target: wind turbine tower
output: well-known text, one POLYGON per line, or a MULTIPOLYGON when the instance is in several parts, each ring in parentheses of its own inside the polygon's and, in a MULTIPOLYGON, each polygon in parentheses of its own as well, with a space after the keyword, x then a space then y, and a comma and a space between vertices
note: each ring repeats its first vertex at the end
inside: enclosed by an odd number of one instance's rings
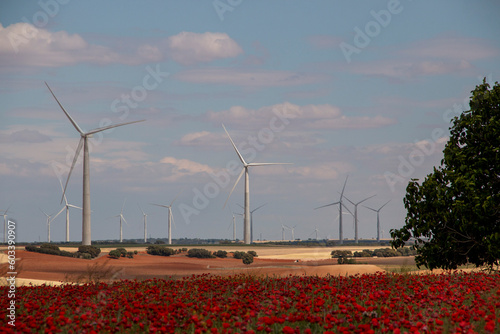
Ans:
POLYGON ((67 198, 64 192, 64 188, 63 188, 61 180, 59 179, 60 184, 62 192, 63 192, 63 197, 65 204, 64 206, 59 212, 56 216, 57 217, 65 208, 66 210, 66 242, 69 242, 69 209, 70 207, 82 210, 83 209, 79 207, 68 203, 67 198))
POLYGON ((179 196, 181 192, 180 191, 177 195, 169 205, 151 204, 153 205, 165 208, 169 209, 168 210, 168 244, 171 245, 172 243, 172 225, 171 225, 174 220, 173 219, 172 210, 172 206, 175 201, 179 196))
POLYGON ((6 243, 7 241, 7 213, 10 207, 10 205, 3 213, 2 215, 4 220, 4 227, 3 242, 6 243))
POLYGON ((88 142, 88 138, 92 138, 92 135, 112 128, 144 121, 142 120, 123 123, 102 127, 86 132, 83 131, 72 117, 67 112, 57 98, 47 83, 45 82, 46 85, 52 95, 62 110, 74 127, 77 130, 81 137, 70 169, 61 200, 62 203, 64 196, 71 174, 80 154, 82 147, 84 151, 83 158, 83 175, 82 220, 82 245, 91 245, 91 218, 90 195, 90 167, 88 142))
POLYGON ((342 216, 343 216, 342 212, 342 208, 343 206, 350 212, 345 206, 342 201, 343 195, 345 188, 347 182, 348 176, 346 176, 346 179, 341 193, 339 201, 329 204, 315 208, 315 210, 317 209, 339 204, 339 244, 342 245, 343 243, 343 229, 342 216))
MULTIPOLYGON (((250 211, 250 217, 251 233, 251 243, 253 243, 253 213, 264 206, 268 204, 266 203, 262 205, 253 210, 250 211)), ((245 208, 238 204, 243 210, 245 208)))
POLYGON ((61 211, 55 216, 51 220, 51 218, 53 214, 50 215, 45 212, 44 211, 40 209, 40 210, 47 218, 47 237, 48 243, 52 242, 51 241, 50 226, 50 225, 53 220, 58 216, 61 211))
POLYGON ((249 181, 249 173, 248 171, 249 167, 258 166, 277 165, 288 164, 290 163, 247 163, 239 151, 223 124, 222 125, 225 131, 230 140, 232 145, 238 156, 243 165, 243 168, 234 185, 224 205, 225 206, 236 186, 241 178, 243 174, 245 174, 244 207, 244 244, 251 244, 251 235, 250 212, 250 204, 249 181))
POLYGON ((124 200, 120 214, 114 217, 119 217, 120 219, 120 243, 124 242, 123 241, 122 234, 122 221, 124 221, 128 226, 128 224, 125 219, 123 215, 123 211, 125 203, 126 200, 124 200))
POLYGON ((386 206, 390 201, 390 200, 388 201, 378 209, 374 209, 363 205, 365 207, 377 213, 377 242, 380 242, 380 225, 379 214, 382 208, 386 206))
POLYGON ((144 242, 147 243, 147 215, 138 204, 138 205, 140 209, 143 214, 144 222, 144 242))
POLYGON ((363 202, 377 195, 373 195, 360 201, 356 203, 355 203, 350 200, 345 196, 344 196, 354 207, 354 213, 355 231, 355 242, 357 245, 359 241, 358 234, 358 225, 357 210, 357 206, 363 202))

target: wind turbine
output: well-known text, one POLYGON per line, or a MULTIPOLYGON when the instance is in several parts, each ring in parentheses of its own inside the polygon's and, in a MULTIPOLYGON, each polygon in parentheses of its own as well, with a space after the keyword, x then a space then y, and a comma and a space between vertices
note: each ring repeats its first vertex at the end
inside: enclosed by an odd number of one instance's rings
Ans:
POLYGON ((150 203, 153 205, 166 208, 168 209, 168 243, 169 245, 172 244, 172 239, 171 237, 172 235, 171 230, 172 232, 171 224, 173 220, 172 209, 172 205, 174 202, 179 196, 182 191, 183 190, 181 190, 169 205, 163 205, 150 203))
POLYGON ((380 242, 380 223, 379 216, 380 210, 390 202, 390 200, 388 201, 378 209, 374 209, 363 205, 365 207, 377 213, 377 242, 380 242))
POLYGON ((297 225, 293 226, 295 227, 290 227, 286 225, 284 226, 289 229, 290 231, 291 229, 292 241, 295 241, 294 234, 294 230, 297 225))
POLYGON ((66 210, 66 242, 69 242, 69 209, 70 207, 82 210, 82 208, 68 203, 66 195, 65 195, 61 180, 59 179, 60 184, 63 192, 63 198, 65 202, 65 206, 60 210, 56 216, 60 214, 65 208, 66 210))
POLYGON ((138 204, 138 205, 140 209, 143 214, 144 222, 144 242, 147 243, 147 215, 138 204))
POLYGON ((282 241, 286 240, 285 239, 285 225, 283 224, 281 216, 280 215, 280 219, 282 230, 282 241))
POLYGON ((366 198, 356 203, 355 203, 350 200, 345 196, 344 196, 354 207, 354 213, 355 231, 355 243, 358 244, 358 225, 357 210, 357 206, 363 202, 377 195, 373 195, 371 196, 366 198))
POLYGON ((122 221, 124 221, 128 226, 128 224, 123 215, 123 211, 126 199, 125 199, 123 203, 121 211, 119 215, 113 217, 119 217, 120 219, 120 243, 124 242, 123 241, 122 234, 122 221))
POLYGON ((236 186, 244 173, 245 175, 244 206, 244 244, 251 244, 251 235, 250 212, 250 205, 249 182, 249 175, 248 168, 254 166, 280 165, 290 163, 247 163, 237 148, 229 134, 223 124, 222 125, 234 148, 239 158, 243 165, 243 168, 234 185, 224 205, 225 206, 236 186))
POLYGON ((342 214, 342 207, 344 207, 350 212, 349 210, 342 202, 343 195, 347 181, 348 177, 347 175, 346 177, 339 201, 329 204, 325 205, 315 208, 315 210, 317 209, 339 204, 339 244, 343 245, 343 233, 342 214))
POLYGON ((53 214, 48 214, 42 210, 40 208, 40 210, 47 218, 47 230, 48 228, 47 237, 48 243, 52 242, 51 241, 50 226, 50 225, 53 220, 61 213, 61 211, 51 219, 51 218, 53 214))
POLYGON ((82 221, 82 245, 91 245, 91 218, 90 195, 90 167, 88 143, 88 138, 91 138, 93 134, 117 127, 144 121, 144 120, 135 121, 123 123, 102 127, 86 132, 81 129, 76 122, 67 112, 57 98, 47 83, 45 82, 47 87, 56 101, 71 123, 81 136, 68 176, 63 192, 63 195, 60 202, 62 203, 64 196, 71 174, 80 154, 82 147, 84 151, 83 156, 83 174, 82 221))
MULTIPOLYGON (((251 233, 251 243, 253 243, 253 212, 254 212, 266 205, 268 204, 266 203, 262 205, 253 210, 250 211, 250 217, 251 233)), ((243 210, 244 208, 244 207, 238 204, 243 210)))
POLYGON ((315 233, 316 237, 316 240, 318 240, 318 232, 319 230, 316 226, 313 232, 309 234, 308 238, 315 233))
POLYGON ((4 220, 4 229, 3 242, 6 243, 7 241, 7 217, 7 213, 10 207, 10 205, 3 213, 2 215, 4 220))

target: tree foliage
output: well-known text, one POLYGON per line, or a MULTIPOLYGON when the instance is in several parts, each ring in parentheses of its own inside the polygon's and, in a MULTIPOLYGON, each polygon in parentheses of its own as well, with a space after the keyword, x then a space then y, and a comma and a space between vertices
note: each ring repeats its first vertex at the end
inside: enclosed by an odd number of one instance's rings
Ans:
POLYGON ((411 237, 415 238, 415 247, 417 251, 416 262, 418 266, 426 266, 431 269, 437 268, 454 269, 463 264, 471 263, 477 266, 498 266, 500 257, 500 93, 500 86, 497 81, 492 88, 484 81, 472 91, 469 110, 454 118, 450 130, 450 137, 443 152, 444 156, 440 166, 434 169, 420 185, 415 178, 409 182, 404 202, 407 212, 404 227, 398 230, 391 230, 392 246, 397 248, 403 246, 411 237))

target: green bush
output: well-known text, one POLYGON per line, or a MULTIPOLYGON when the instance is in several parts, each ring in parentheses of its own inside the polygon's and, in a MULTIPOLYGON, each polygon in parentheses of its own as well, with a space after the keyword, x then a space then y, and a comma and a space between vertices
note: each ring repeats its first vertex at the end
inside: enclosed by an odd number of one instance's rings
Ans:
POLYGON ((44 243, 40 245, 40 248, 43 249, 50 249, 58 251, 60 251, 59 247, 53 244, 48 243, 44 243))
POLYGON ((378 249, 374 250, 373 255, 373 256, 382 257, 394 257, 399 256, 399 254, 396 250, 389 248, 384 248, 382 249, 378 249))
POLYGON ((86 253, 90 254, 91 258, 93 258, 97 257, 100 253, 101 252, 100 248, 94 247, 96 246, 87 245, 83 245, 78 248, 78 252, 81 253, 86 253))
POLYGON ((253 263, 253 255, 249 253, 244 253, 242 257, 242 262, 247 265, 248 265, 252 263, 253 263))
POLYGON ((151 255, 166 256, 170 256, 175 254, 175 252, 173 249, 165 247, 166 246, 153 245, 147 247, 147 253, 151 255))
POLYGON ((126 249, 121 247, 116 249, 118 251, 119 251, 122 257, 126 257, 127 253, 126 249))
POLYGON ((365 249, 367 250, 364 250, 360 252, 354 252, 354 257, 371 257, 373 256, 373 252, 369 250, 365 249))
POLYGON ((134 257, 134 253, 131 251, 130 251, 126 253, 126 257, 129 258, 133 258, 134 257))
POLYGON ((237 251, 236 250, 233 254, 233 258, 238 259, 242 259, 244 254, 246 254, 245 252, 237 251))
POLYGON ((110 255, 108 256, 114 259, 119 259, 121 256, 121 252, 116 249, 111 251, 110 251, 108 255, 110 255))
POLYGON ((134 255, 137 255, 138 253, 138 251, 136 250, 134 250, 134 255))
POLYGON ((227 252, 222 250, 217 250, 219 251, 214 252, 214 255, 219 258, 226 258, 227 256, 227 252))
POLYGON ((337 260, 338 264, 356 264, 356 260, 352 258, 340 257, 337 260))
POLYGON ((350 257, 352 256, 352 252, 351 251, 341 250, 333 250, 331 253, 332 258, 341 258, 350 257))
POLYGON ((256 252, 254 251, 248 251, 247 253, 252 255, 253 257, 257 257, 258 256, 256 252))
POLYGON ((209 251, 205 249, 198 249, 194 248, 196 249, 191 249, 189 250, 187 255, 188 257, 203 258, 215 258, 215 256, 209 251))

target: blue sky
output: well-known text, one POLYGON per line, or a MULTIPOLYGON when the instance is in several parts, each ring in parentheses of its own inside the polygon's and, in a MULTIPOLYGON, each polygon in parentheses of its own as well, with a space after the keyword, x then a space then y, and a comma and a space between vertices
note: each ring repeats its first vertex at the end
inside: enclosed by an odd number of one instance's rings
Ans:
MULTIPOLYGON (((17 220, 18 241, 46 241, 46 218, 40 211, 58 213, 61 194, 58 177, 65 181, 79 140, 78 135, 43 83, 47 81, 62 104, 83 129, 90 130, 107 124, 147 119, 142 123, 124 126, 95 137, 91 149, 92 240, 119 238, 118 215, 125 199, 124 215, 128 222, 123 229, 124 238, 141 238, 143 232, 141 206, 148 214, 148 235, 167 238, 166 211, 148 203, 168 204, 180 193, 172 209, 176 223, 172 237, 232 238, 231 212, 222 208, 240 170, 239 161, 220 123, 224 124, 246 158, 255 162, 290 162, 294 165, 257 167, 250 170, 251 208, 269 203, 254 214, 254 238, 281 239, 281 221, 295 227, 296 238, 308 239, 318 227, 320 237, 338 238, 337 206, 316 210, 312 208, 337 201, 347 175, 346 196, 355 202, 376 194, 363 204, 376 208, 391 200, 380 215, 385 238, 391 228, 402 227, 405 216, 403 200, 407 183, 412 178, 423 178, 440 162, 451 118, 467 108, 471 90, 485 78, 491 83, 498 80, 500 70, 499 3, 491 1, 470 2, 466 1, 246 1, 75 1, 50 0, 37 2, 3 1, 0 5, 0 127, 1 177, 0 211, 10 206, 9 216, 17 220)), ((370 239, 376 236, 376 214, 359 206, 359 237, 370 239)), ((68 184, 68 201, 81 207, 82 169, 81 156, 68 184)), ((77 209, 70 213, 70 240, 81 241, 81 213, 77 209)), ((51 236, 54 241, 65 240, 63 214, 52 222, 51 236)), ((235 212, 243 201, 243 184, 241 180, 228 202, 235 212)), ((352 217, 345 215, 344 238, 354 238, 352 217)), ((237 217, 237 235, 242 239, 242 221, 237 217)))

